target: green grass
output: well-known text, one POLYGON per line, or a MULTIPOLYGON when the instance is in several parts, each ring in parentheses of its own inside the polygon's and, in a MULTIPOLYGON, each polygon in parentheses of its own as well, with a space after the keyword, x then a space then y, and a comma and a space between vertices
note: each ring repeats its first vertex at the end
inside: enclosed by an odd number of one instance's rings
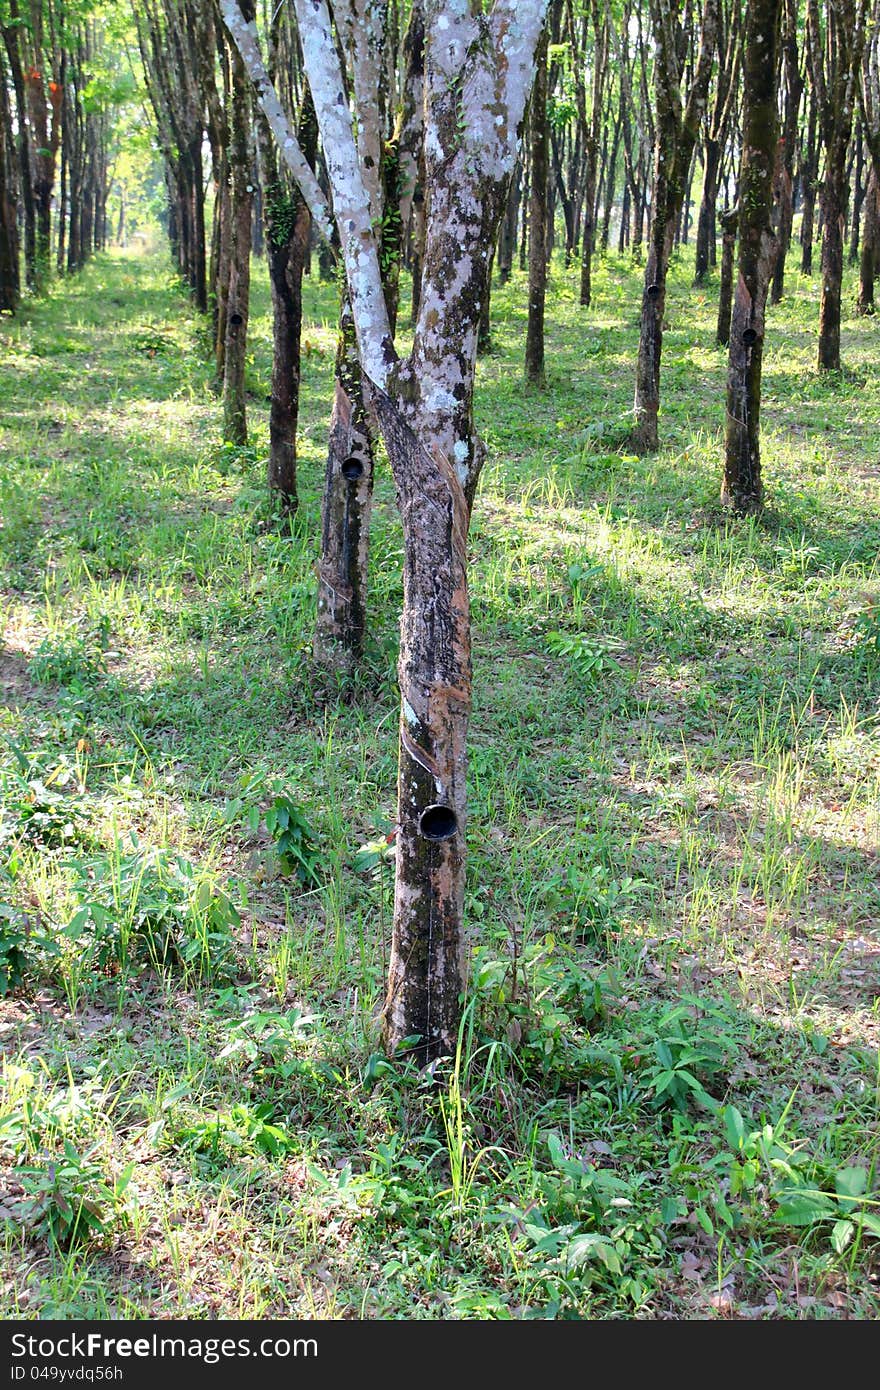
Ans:
POLYGON ((271 341, 266 274, 257 266, 249 378, 252 445, 222 448, 205 338, 161 256, 110 253, 0 327, 0 561, 3 565, 0 742, 0 1023, 5 1059, 0 1098, 2 1313, 22 1317, 876 1317, 880 1188, 877 1175, 880 732, 880 387, 877 322, 846 315, 841 378, 814 370, 818 283, 789 275, 791 294, 771 315, 763 413, 767 515, 735 524, 718 511, 725 355, 714 346, 715 289, 693 292, 687 252, 674 268, 664 355, 661 453, 641 460, 627 453, 640 287, 639 267, 611 256, 596 266, 593 309, 577 308, 578 271, 554 267, 548 324, 548 390, 523 386, 524 279, 494 293, 494 351, 480 363, 478 415, 490 451, 471 530, 475 673, 468 839, 469 993, 459 1054, 429 1078, 381 1057, 377 1026, 390 933, 392 868, 380 847, 394 816, 401 537, 386 469, 379 482, 372 545, 370 643, 353 699, 329 696, 308 658, 335 333, 334 289, 307 281, 299 512, 291 538, 280 535, 263 488, 271 341))

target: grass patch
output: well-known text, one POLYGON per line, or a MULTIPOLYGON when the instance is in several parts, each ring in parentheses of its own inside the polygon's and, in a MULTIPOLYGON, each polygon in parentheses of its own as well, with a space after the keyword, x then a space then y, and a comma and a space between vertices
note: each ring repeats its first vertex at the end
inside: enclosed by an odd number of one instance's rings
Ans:
POLYGON ((309 658, 336 316, 333 287, 306 281, 299 511, 290 537, 279 533, 264 496, 271 338, 266 270, 256 265, 249 371, 251 446, 224 449, 202 333, 162 258, 108 253, 0 329, 0 553, 4 634, 0 655, 0 1030, 0 1216, 4 1315, 22 1317, 872 1317, 878 1315, 878 935, 880 493, 877 322, 846 317, 843 375, 830 380, 814 370, 818 284, 795 276, 769 327, 763 415, 768 514, 737 524, 718 513, 725 355, 714 347, 714 293, 692 291, 687 255, 672 267, 659 454, 642 460, 627 453, 641 275, 627 258, 598 261, 590 313, 577 307, 577 270, 552 269, 546 392, 523 387, 524 279, 494 293, 493 350, 479 366, 478 416, 489 450, 471 530, 475 681, 468 838, 469 993, 458 1053, 430 1078, 383 1058, 377 1042, 391 919, 396 733, 395 669, 402 545, 390 478, 380 475, 374 512, 369 649, 353 701, 317 689, 309 658))

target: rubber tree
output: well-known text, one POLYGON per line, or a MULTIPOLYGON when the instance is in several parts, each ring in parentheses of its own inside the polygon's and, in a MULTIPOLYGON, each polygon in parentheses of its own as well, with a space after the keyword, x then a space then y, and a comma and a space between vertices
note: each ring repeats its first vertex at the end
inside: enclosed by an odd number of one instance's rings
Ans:
POLYGON ((525 374, 527 381, 538 386, 545 385, 544 339, 545 300, 547 275, 547 239, 549 170, 548 83, 547 57, 548 53, 548 36, 546 28, 539 42, 536 60, 536 75, 532 93, 529 118, 531 142, 531 182, 529 216, 529 271, 527 327, 525 351, 525 374))
MULTIPOLYGON (((543 0, 497 0, 486 13, 460 0, 425 4, 425 182, 427 207, 420 307, 410 354, 401 359, 395 350, 381 276, 379 244, 352 131, 352 116, 325 0, 295 0, 305 70, 313 93, 338 227, 362 371, 392 465, 404 535, 404 599, 398 672, 400 693, 397 859, 392 950, 384 1020, 385 1045, 392 1050, 416 1036, 415 1056, 426 1062, 455 1048, 464 982, 464 903, 466 738, 471 699, 470 630, 466 546, 470 511, 485 451, 474 427, 473 400, 479 320, 490 254, 502 217, 546 6, 543 0)), ((318 227, 331 234, 326 204, 312 177, 303 187, 318 227)), ((302 173, 304 162, 289 128, 282 133, 281 150, 302 173)))
MULTIPOLYGON (((333 400, 322 501, 321 553, 318 568, 317 612, 312 651, 317 666, 339 677, 351 677, 361 659, 366 628, 369 540, 374 474, 374 425, 366 404, 354 321, 347 288, 342 287, 333 400)), ((389 8, 385 0, 339 0, 333 11, 347 65, 346 79, 353 89, 356 148, 371 219, 381 241, 386 211, 384 169, 390 125, 389 8)), ((396 273, 394 288, 386 297, 392 334, 396 299, 396 273)))
POLYGON ((783 0, 781 24, 781 42, 784 83, 784 117, 781 136, 781 156, 777 173, 778 201, 778 245, 770 295, 772 304, 780 302, 784 294, 785 263, 791 237, 793 221, 793 182, 799 115, 805 85, 800 68, 797 37, 798 25, 798 0, 783 0))
MULTIPOLYGON (((223 439, 236 446, 246 445, 248 437, 245 383, 245 373, 250 295, 250 269, 252 234, 254 145, 252 133, 253 119, 249 83, 243 61, 235 44, 230 41, 226 47, 229 83, 229 134, 228 157, 230 184, 229 219, 229 278, 227 283, 222 387, 223 439)), ((246 19, 254 20, 254 0, 242 0, 242 9, 246 19)))
POLYGON ((20 293, 19 240, 17 212, 18 179, 16 175, 14 141, 11 112, 6 83, 5 67, 0 54, 0 311, 15 313, 19 307, 20 293))
MULTIPOLYGON (((581 110, 587 132, 585 147, 584 203, 582 225, 581 271, 579 301, 582 307, 589 307, 592 299, 592 260, 595 236, 596 197, 599 169, 599 141, 602 128, 603 107, 608 68, 609 50, 609 29, 606 11, 600 11, 598 0, 590 0, 590 15, 593 38, 592 91, 589 123, 581 110)), ((576 90, 579 107, 583 101, 582 89, 579 83, 576 90)))
POLYGON ((705 109, 716 43, 719 0, 705 0, 700 28, 698 53, 687 84, 688 34, 682 23, 680 0, 651 0, 651 14, 656 46, 655 69, 656 120, 651 228, 642 297, 632 442, 638 452, 654 451, 658 446, 658 416, 660 400, 660 375, 668 266, 683 203, 689 167, 705 109))
POLYGON ((730 0, 720 8, 718 44, 719 56, 712 99, 706 108, 703 148, 704 162, 702 194, 698 216, 695 252, 695 284, 703 284, 714 261, 716 234, 716 207, 722 158, 729 135, 731 120, 739 92, 742 49, 741 8, 739 0, 730 0))
POLYGON ((745 108, 739 190, 739 264, 730 331, 722 502, 740 515, 759 511, 763 494, 760 457, 761 378, 767 294, 779 243, 773 228, 773 184, 777 158, 777 58, 782 0, 748 0, 744 63, 745 108))
POLYGON ((864 133, 871 160, 864 205, 864 224, 861 244, 858 301, 858 312, 863 315, 874 313, 874 282, 880 268, 880 0, 874 0, 861 75, 860 94, 864 133))
POLYGON ((214 32, 208 0, 136 0, 134 15, 148 96, 155 116, 158 138, 165 162, 174 233, 172 240, 179 271, 191 291, 197 309, 204 313, 208 303, 202 150, 204 123, 204 69, 208 48, 212 65, 214 60, 214 32))
MULTIPOLYGON (((267 485, 287 525, 297 506, 297 429, 299 416, 302 307, 302 282, 311 231, 311 214, 296 184, 290 179, 280 157, 266 116, 258 109, 256 127, 264 185, 263 214, 266 235, 265 240, 273 309, 273 359, 270 405, 267 485)), ((287 20, 289 12, 278 9, 270 29, 269 70, 289 120, 294 124, 294 109, 298 103, 297 139, 309 164, 314 169, 317 152, 317 125, 309 88, 302 84, 297 104, 293 80, 296 50, 287 20)))
POLYGON ((819 126, 825 153, 825 171, 819 194, 823 221, 822 228, 821 289, 818 348, 819 370, 841 370, 840 342, 844 245, 848 192, 847 163, 864 44, 868 0, 826 0, 825 15, 820 14, 819 0, 807 0, 807 31, 809 67, 817 101, 819 126))

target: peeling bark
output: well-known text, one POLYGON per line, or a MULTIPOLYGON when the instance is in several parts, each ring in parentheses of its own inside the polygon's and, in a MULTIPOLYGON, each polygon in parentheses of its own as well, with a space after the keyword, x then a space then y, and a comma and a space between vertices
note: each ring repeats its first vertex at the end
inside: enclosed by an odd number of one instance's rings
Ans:
POLYGON ((377 241, 352 133, 352 122, 324 0, 295 0, 305 65, 315 101, 342 248, 359 356, 394 473, 404 530, 405 568, 400 667, 401 721, 395 917, 385 1021, 385 1045, 392 1051, 415 1036, 417 1057, 427 1062, 455 1048, 463 987, 464 812, 467 719, 470 706, 470 663, 466 560, 467 521, 484 454, 473 425, 473 394, 478 329, 491 251, 501 217, 546 6, 539 0, 497 0, 490 11, 426 0, 426 84, 425 179, 427 219, 420 301, 412 352, 406 362, 397 362, 383 293, 377 241))

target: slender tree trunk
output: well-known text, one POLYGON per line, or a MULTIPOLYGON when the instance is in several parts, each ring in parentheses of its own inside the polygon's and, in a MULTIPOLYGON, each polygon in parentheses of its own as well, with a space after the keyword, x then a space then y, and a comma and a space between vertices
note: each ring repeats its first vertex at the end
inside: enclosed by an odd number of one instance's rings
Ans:
POLYGON ((875 311, 874 284, 880 259, 880 183, 875 167, 869 174, 864 205, 864 226, 861 241, 859 289, 857 307, 860 315, 872 315, 875 311))
POLYGON ((721 153, 718 141, 708 138, 705 147, 705 162, 703 188, 698 220, 695 254, 695 284, 704 284, 709 271, 715 235, 716 206, 721 153))
POLYGON ((630 208, 630 191, 629 184, 625 183, 623 188, 621 214, 618 241, 618 254, 623 255, 629 240, 630 208))
POLYGON ((223 436, 226 441, 239 446, 247 444, 247 424, 245 390, 245 371, 249 302, 252 207, 253 202, 251 176, 253 157, 250 135, 251 116, 249 90, 245 69, 236 49, 230 48, 232 111, 231 115, 229 161, 231 178, 229 279, 226 306, 223 387, 223 436))
POLYGON ((531 101, 530 127, 531 133, 531 188, 529 210, 530 227, 528 320, 525 355, 525 374, 528 381, 540 386, 545 385, 544 350, 544 322, 547 269, 547 198, 549 177, 547 107, 547 60, 548 40, 546 30, 539 44, 536 57, 537 66, 531 101))
POLYGON ((607 252, 609 244, 611 219, 617 182, 617 167, 620 132, 620 120, 619 115, 614 131, 609 159, 605 191, 604 209, 600 242, 600 248, 603 253, 607 252))
POLYGON ((821 264, 822 286, 819 323, 818 364, 820 370, 841 370, 840 340, 844 249, 844 231, 846 223, 846 175, 844 167, 836 168, 829 160, 820 195, 823 222, 821 264))
POLYGON ((521 167, 518 163, 511 181, 503 219, 497 252, 499 284, 503 285, 508 283, 511 278, 516 240, 516 232, 518 217, 520 193, 521 167))
POLYGON ((760 453, 761 377, 767 293, 777 247, 771 224, 773 179, 776 159, 776 60, 781 0, 748 0, 745 54, 745 117, 740 181, 739 270, 730 335, 724 469, 721 500, 739 514, 753 513, 761 509, 763 494, 760 453))
POLYGON ((530 186, 531 172, 530 163, 524 168, 522 196, 520 206, 519 263, 519 269, 524 272, 527 268, 528 260, 528 221, 530 202, 530 186))
POLYGON ((24 238, 25 279, 28 290, 35 291, 38 287, 36 214, 33 181, 33 170, 34 158, 32 151, 25 83, 20 52, 18 27, 14 24, 4 28, 4 36, 16 100, 17 114, 19 170, 19 190, 21 194, 24 238))
POLYGON ((70 140, 68 126, 68 116, 69 104, 66 94, 68 56, 63 50, 60 69, 60 96, 59 111, 61 160, 60 165, 60 180, 57 216, 56 270, 59 275, 64 273, 68 212, 68 173, 70 140))
POLYGON ((373 478, 373 447, 367 414, 363 401, 362 377, 351 309, 347 297, 342 301, 335 381, 323 501, 321 560, 318 573, 317 618, 313 646, 314 661, 329 671, 346 678, 355 671, 362 657, 366 618, 368 554, 373 478))
POLYGON ((703 13, 699 52, 687 97, 682 110, 680 66, 670 25, 670 15, 678 12, 661 3, 653 14, 658 47, 655 78, 656 87, 655 154, 650 239, 643 289, 634 409, 633 446, 640 454, 658 449, 658 418, 660 398, 660 375, 667 276, 673 242, 685 194, 685 181, 688 175, 712 69, 718 17, 717 0, 706 0, 703 13))
POLYGON ((801 248, 802 246, 801 271, 803 275, 812 275, 816 195, 816 182, 818 163, 817 124, 817 105, 815 94, 811 89, 809 109, 807 138, 801 169, 802 195, 801 248))
POLYGON ((4 71, 0 63, 0 311, 15 313, 19 307, 20 293, 19 243, 16 210, 16 180, 14 175, 12 126, 4 71))
POLYGON ((477 347, 478 355, 483 355, 492 351, 491 310, 492 277, 495 255, 494 247, 489 255, 486 274, 485 294, 481 303, 477 347))
POLYGON ((266 247, 273 307, 273 359, 269 434, 268 487, 277 498, 283 515, 290 517, 298 506, 296 437, 299 405, 303 270, 311 225, 310 215, 298 194, 289 197, 292 226, 279 226, 273 214, 273 199, 283 195, 270 185, 264 193, 264 209, 267 219, 266 247))
POLYGON ((866 184, 864 178, 864 150, 862 133, 860 127, 856 132, 855 143, 854 174, 852 180, 853 196, 851 220, 851 229, 848 256, 849 263, 855 265, 859 263, 859 249, 862 208, 866 194, 866 184))

